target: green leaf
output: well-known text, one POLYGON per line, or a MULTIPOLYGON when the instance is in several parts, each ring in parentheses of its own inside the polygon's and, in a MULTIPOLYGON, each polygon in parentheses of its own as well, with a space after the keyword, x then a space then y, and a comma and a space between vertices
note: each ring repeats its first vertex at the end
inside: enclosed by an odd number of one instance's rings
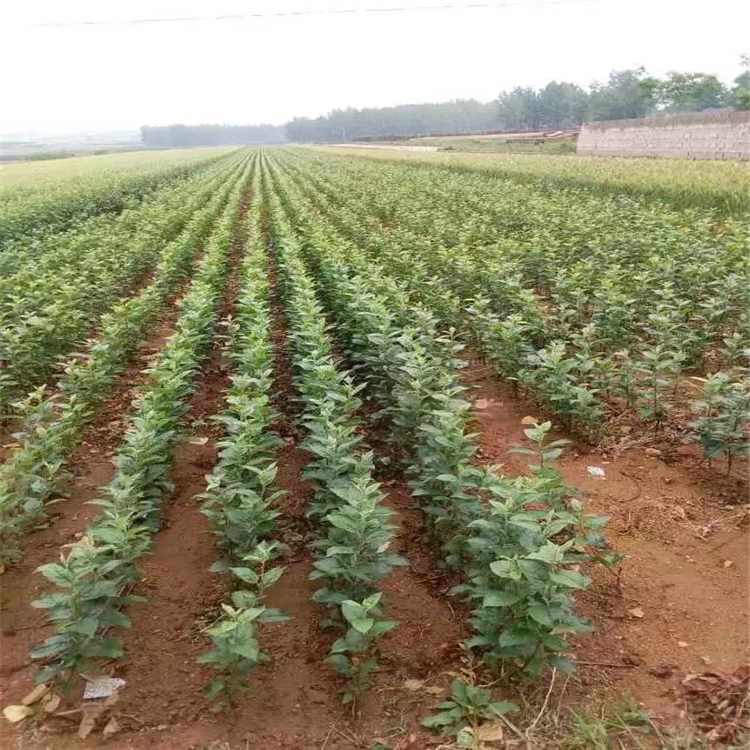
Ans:
POLYGON ((375 620, 371 618, 359 618, 351 620, 350 621, 351 626, 358 632, 362 634, 367 634, 372 628, 375 623, 375 620))
POLYGON ((64 567, 55 563, 50 563, 37 568, 36 572, 40 573, 46 578, 57 585, 64 588, 70 588, 73 580, 73 574, 64 567))
POLYGON ((516 603, 522 598, 521 594, 509 591, 494 591, 491 593, 484 596, 483 603, 483 607, 501 607, 510 606, 516 603))
POLYGON ((499 577, 517 581, 521 579, 521 573, 515 560, 500 560, 491 563, 490 568, 493 573, 499 577))
POLYGON ((230 569, 232 573, 245 582, 254 585, 258 583, 259 577, 254 569, 245 567, 231 567, 230 569))
POLYGON ((351 677, 352 674, 349 660, 344 654, 333 654, 325 659, 325 663, 326 663, 335 669, 345 677, 351 677))
POLYGON ((500 702, 493 702, 488 705, 488 710, 499 716, 503 716, 510 713, 514 713, 520 710, 516 704, 508 701, 502 701, 500 702))
POLYGON ((209 699, 213 699, 227 689, 227 682, 225 678, 221 677, 214 677, 203 690, 203 694, 209 699))
POLYGON ((53 593, 44 595, 31 602, 31 606, 35 608, 46 609, 52 608, 64 604, 68 601, 69 597, 67 593, 60 592, 58 593, 53 593))
POLYGON ((559 585, 567 588, 576 589, 584 589, 590 582, 590 578, 576 571, 563 569, 555 572, 550 572, 550 579, 559 585))
POLYGON ((432 728, 446 726, 453 724, 457 718, 461 718, 462 712, 458 709, 453 709, 453 710, 441 712, 437 714, 427 717, 420 722, 423 727, 432 728))
POLYGON ((98 619, 91 617, 85 617, 72 623, 68 626, 68 630, 71 632, 87 636, 93 636, 96 632, 99 626, 98 619))
POLYGON ((500 646, 505 647, 517 646, 534 645, 538 642, 539 638, 533 631, 523 628, 514 628, 513 630, 502 633, 499 639, 500 646))

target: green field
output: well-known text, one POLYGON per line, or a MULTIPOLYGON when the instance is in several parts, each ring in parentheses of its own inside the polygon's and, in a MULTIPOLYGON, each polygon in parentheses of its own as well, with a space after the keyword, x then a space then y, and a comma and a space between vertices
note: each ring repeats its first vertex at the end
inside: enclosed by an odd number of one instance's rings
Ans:
POLYGON ((701 161, 657 159, 581 157, 573 155, 506 154, 424 153, 321 147, 315 147, 332 154, 341 153, 373 159, 403 161, 434 166, 439 165, 458 171, 476 171, 520 181, 557 186, 583 187, 598 191, 604 190, 649 198, 668 200, 684 207, 697 206, 743 216, 748 212, 748 194, 750 190, 750 172, 746 163, 730 161, 701 161))
MULTIPOLYGON (((46 748, 51 730, 67 750, 107 741, 107 747, 328 749, 487 748, 516 739, 533 748, 707 750, 712 729, 738 748, 748 737, 741 723, 694 721, 701 700, 686 692, 680 710, 664 715, 664 692, 690 683, 700 662, 728 674, 745 659, 747 444, 750 284, 747 170, 738 164, 539 156, 479 156, 292 147, 219 149, 117 155, 5 166, 0 225, 0 548, 5 702, 21 720, 7 731, 19 748, 46 748), (83 689, 103 676, 125 680, 117 700, 80 702, 83 689), (25 700, 36 679, 46 687, 25 700)), ((727 676, 727 700, 742 714, 740 691, 727 676)))

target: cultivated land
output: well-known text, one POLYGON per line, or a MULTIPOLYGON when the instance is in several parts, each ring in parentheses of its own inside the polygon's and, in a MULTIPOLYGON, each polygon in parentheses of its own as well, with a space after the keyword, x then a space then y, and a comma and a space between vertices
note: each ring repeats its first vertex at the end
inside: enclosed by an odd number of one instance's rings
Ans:
MULTIPOLYGON (((350 149, 349 154, 400 163, 405 160, 412 164, 449 167, 453 171, 485 172, 492 176, 554 187, 583 188, 668 201, 680 208, 703 207, 719 213, 733 213, 741 217, 747 215, 750 180, 747 164, 740 162, 654 159, 581 157, 569 155, 551 157, 537 154, 481 154, 413 152, 396 153, 392 150, 373 151, 350 149)), ((345 147, 315 146, 315 150, 336 154, 348 153, 345 147)))
POLYGON ((535 157, 484 157, 288 148, 220 149, 109 157, 109 167, 66 171, 73 160, 48 163, 43 184, 13 166, 19 188, 3 193, 0 260, 0 452, 3 748, 236 749, 400 750, 431 747, 664 748, 742 747, 747 740, 748 682, 747 552, 748 274, 747 173, 730 164, 535 157), (83 689, 103 675, 126 683, 111 699, 83 700, 83 689))
POLYGON ((204 160, 212 155, 226 154, 233 149, 226 147, 209 147, 205 148, 145 151, 73 157, 62 160, 46 160, 27 162, 0 163, 0 194, 4 200, 11 200, 17 188, 29 191, 44 190, 71 180, 80 181, 84 178, 97 177, 104 173, 116 172, 121 176, 130 171, 149 169, 149 171, 176 164, 185 165, 204 160))

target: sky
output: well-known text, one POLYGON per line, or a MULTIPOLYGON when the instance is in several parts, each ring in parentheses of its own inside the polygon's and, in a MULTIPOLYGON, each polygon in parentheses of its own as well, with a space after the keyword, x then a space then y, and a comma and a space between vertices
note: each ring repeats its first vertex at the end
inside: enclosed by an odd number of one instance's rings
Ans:
POLYGON ((375 106, 463 98, 494 99, 500 91, 519 85, 541 86, 555 78, 585 85, 606 79, 610 71, 642 65, 655 76, 674 70, 711 72, 728 82, 740 73, 740 54, 749 49, 750 4, 742 0, 510 0, 481 8, 414 9, 429 4, 467 6, 472 0, 130 0, 118 3, 87 0, 4 2, 2 6, 0 132, 59 134, 135 129, 144 124, 220 122, 229 124, 282 123, 294 116, 318 116, 333 108, 375 106), (355 12, 167 23, 121 23, 133 19, 336 10, 355 12), (401 12, 365 12, 396 6, 409 8, 401 12), (85 21, 116 22, 100 25, 75 25, 85 21))

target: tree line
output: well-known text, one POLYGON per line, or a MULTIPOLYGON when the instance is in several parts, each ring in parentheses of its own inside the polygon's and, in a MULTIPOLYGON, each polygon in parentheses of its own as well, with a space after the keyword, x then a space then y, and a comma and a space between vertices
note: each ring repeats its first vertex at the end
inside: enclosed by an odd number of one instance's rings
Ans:
POLYGON ((217 125, 149 127, 141 128, 144 145, 158 147, 170 147, 250 143, 307 142, 339 142, 420 135, 455 134, 499 130, 553 130, 578 128, 583 121, 627 119, 655 115, 728 108, 747 110, 750 106, 750 58, 742 55, 743 71, 728 88, 714 74, 671 72, 664 78, 651 77, 643 68, 613 71, 606 82, 593 82, 588 90, 574 83, 554 81, 539 89, 521 86, 500 93, 496 100, 485 103, 471 98, 439 103, 411 104, 379 108, 337 109, 317 118, 296 117, 284 125, 232 126, 217 125))

